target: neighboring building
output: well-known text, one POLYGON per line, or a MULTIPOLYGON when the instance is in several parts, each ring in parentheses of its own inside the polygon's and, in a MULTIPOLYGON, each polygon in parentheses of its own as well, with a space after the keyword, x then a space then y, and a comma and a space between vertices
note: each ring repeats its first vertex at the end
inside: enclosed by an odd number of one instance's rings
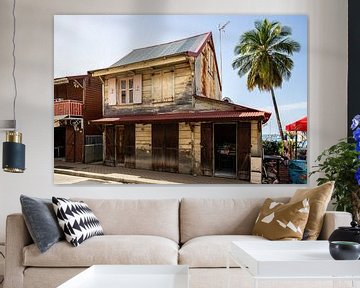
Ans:
POLYGON ((66 161, 73 162, 90 162, 102 160, 102 132, 100 128, 93 125, 89 125, 89 120, 97 119, 102 117, 102 84, 99 78, 94 78, 89 75, 80 75, 76 76, 70 76, 54 79, 54 158, 65 158, 66 161))
POLYGON ((269 119, 270 113, 222 101, 220 76, 211 32, 168 43, 134 50, 110 67, 89 72, 94 77, 99 77, 103 83, 103 92, 104 118, 91 122, 103 126, 104 136, 104 165, 122 165, 126 167, 200 175, 233 177, 261 184, 262 148, 261 132, 263 124, 269 119))

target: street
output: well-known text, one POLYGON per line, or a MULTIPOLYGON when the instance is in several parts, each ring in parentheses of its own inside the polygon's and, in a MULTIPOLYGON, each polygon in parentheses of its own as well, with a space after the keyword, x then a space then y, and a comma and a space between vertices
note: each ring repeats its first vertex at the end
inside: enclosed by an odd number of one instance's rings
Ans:
POLYGON ((108 181, 98 179, 94 179, 83 177, 73 176, 61 174, 58 174, 54 173, 54 183, 57 184, 63 184, 88 185, 107 184, 124 184, 120 182, 108 181))

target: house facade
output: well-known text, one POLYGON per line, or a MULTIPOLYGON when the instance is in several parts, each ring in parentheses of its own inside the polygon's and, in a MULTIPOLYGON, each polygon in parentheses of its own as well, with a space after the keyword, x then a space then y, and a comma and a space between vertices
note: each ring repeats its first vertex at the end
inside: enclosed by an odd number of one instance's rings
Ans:
POLYGON ((68 76, 54 79, 54 159, 61 158, 69 162, 83 162, 87 163, 102 160, 102 130, 88 122, 91 120, 102 118, 102 84, 100 79, 91 77, 90 75, 78 75, 76 76, 68 76))
POLYGON ((92 76, 101 80, 103 84, 103 118, 91 121, 94 124, 101 125, 103 129, 104 157, 104 165, 124 166, 132 168, 200 175, 231 177, 261 184, 262 150, 261 132, 262 126, 270 117, 270 113, 234 104, 228 99, 222 101, 222 90, 212 34, 207 33, 172 42, 134 50, 110 67, 89 72, 92 76))

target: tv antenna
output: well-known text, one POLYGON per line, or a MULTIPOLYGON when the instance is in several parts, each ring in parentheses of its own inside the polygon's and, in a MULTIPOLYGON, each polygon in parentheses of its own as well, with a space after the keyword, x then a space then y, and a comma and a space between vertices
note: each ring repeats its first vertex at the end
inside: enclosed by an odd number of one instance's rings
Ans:
POLYGON ((220 24, 219 23, 218 27, 220 38, 220 80, 222 81, 223 76, 222 71, 222 33, 225 33, 225 28, 230 22, 231 21, 227 21, 226 23, 222 25, 220 24))

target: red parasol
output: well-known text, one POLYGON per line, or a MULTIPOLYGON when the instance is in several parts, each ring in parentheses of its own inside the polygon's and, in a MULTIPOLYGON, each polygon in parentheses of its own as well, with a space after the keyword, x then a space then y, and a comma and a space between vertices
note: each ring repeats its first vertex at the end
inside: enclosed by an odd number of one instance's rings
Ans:
POLYGON ((286 126, 286 131, 301 131, 306 132, 307 130, 307 116, 304 117, 294 122, 287 125, 286 126))

